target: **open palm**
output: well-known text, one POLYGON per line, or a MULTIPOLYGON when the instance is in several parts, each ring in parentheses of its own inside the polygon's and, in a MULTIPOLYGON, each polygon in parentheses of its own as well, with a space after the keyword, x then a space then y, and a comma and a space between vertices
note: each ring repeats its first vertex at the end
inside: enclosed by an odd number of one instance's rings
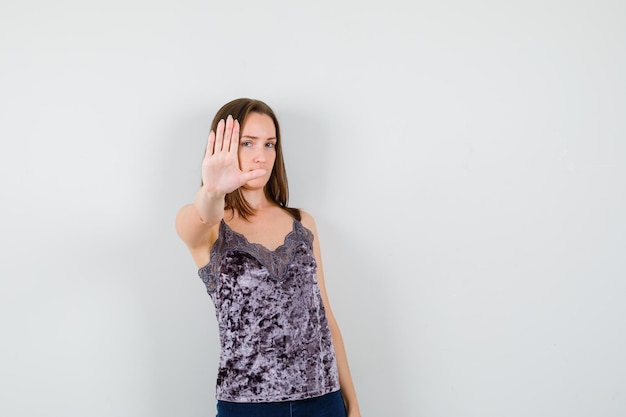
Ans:
POLYGON ((211 131, 209 136, 205 155, 202 164, 202 176, 203 186, 207 191, 222 194, 227 194, 237 189, 250 180, 263 176, 267 172, 263 169, 258 169, 245 173, 240 170, 238 158, 239 135, 240 127, 239 122, 228 115, 227 121, 220 120, 215 131, 211 131))

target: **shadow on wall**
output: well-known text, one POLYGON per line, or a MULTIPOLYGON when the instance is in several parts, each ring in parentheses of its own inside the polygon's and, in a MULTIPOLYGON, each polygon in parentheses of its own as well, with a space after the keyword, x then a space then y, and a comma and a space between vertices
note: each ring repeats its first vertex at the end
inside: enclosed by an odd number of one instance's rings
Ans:
POLYGON ((326 124, 321 122, 307 109, 293 109, 280 110, 276 110, 281 128, 285 164, 288 176, 290 196, 289 205, 299 207, 316 214, 327 198, 328 180, 325 167, 327 163, 327 155, 329 151, 328 138, 326 124))
POLYGON ((325 277, 331 303, 343 334, 360 405, 363 415, 383 416, 403 415, 404 400, 410 397, 411 387, 400 385, 403 370, 395 368, 392 364, 405 361, 398 358, 399 351, 394 344, 394 340, 399 340, 398 335, 391 334, 394 318, 391 314, 391 305, 394 301, 393 294, 396 288, 385 273, 386 269, 376 244, 365 245, 340 224, 330 224, 321 218, 318 222, 323 229, 322 246, 325 277))

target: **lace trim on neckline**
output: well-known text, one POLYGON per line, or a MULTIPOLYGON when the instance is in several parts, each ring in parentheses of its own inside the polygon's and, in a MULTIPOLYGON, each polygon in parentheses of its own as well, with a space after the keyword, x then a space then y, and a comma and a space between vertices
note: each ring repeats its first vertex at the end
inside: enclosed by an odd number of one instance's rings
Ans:
POLYGON ((284 279, 289 265, 293 260, 295 253, 295 247, 304 242, 312 251, 313 233, 302 225, 300 221, 294 219, 292 230, 285 236, 283 244, 272 250, 259 243, 252 243, 242 234, 235 231, 222 219, 220 223, 219 235, 210 252, 210 263, 199 269, 198 274, 205 284, 209 293, 215 291, 219 274, 218 269, 224 256, 230 252, 237 251, 249 254, 261 263, 268 271, 272 278, 279 280, 284 279))

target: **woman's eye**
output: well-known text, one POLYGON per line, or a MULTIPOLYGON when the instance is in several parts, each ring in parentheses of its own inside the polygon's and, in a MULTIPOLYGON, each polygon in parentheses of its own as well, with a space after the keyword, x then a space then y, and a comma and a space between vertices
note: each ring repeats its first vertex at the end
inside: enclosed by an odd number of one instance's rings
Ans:
POLYGON ((245 141, 241 143, 241 146, 246 147, 247 147, 251 146, 251 142, 249 141, 245 141))
POLYGON ((267 142, 269 143, 266 143, 266 146, 269 148, 274 148, 275 144, 271 142, 267 142))

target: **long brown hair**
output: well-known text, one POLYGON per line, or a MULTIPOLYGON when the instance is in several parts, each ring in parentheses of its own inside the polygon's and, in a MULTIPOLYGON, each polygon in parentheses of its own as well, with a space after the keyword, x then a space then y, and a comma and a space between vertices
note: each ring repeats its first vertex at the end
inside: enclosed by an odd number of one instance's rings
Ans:
MULTIPOLYGON (((299 221, 301 217, 299 209, 288 207, 288 184, 286 172, 284 164, 279 123, 275 114, 271 108, 265 103, 259 100, 244 98, 240 98, 231 101, 222 106, 216 114, 211 125, 211 130, 216 131, 217 125, 221 119, 226 120, 229 114, 243 126, 249 113, 257 113, 269 116, 272 120, 274 124, 276 132, 276 143, 275 147, 276 157, 272 171, 268 182, 264 188, 265 195, 269 200, 285 210, 294 218, 299 221)), ((236 190, 226 195, 225 200, 225 209, 230 209, 237 212, 239 216, 246 220, 256 212, 248 203, 242 194, 240 188, 236 190)))

